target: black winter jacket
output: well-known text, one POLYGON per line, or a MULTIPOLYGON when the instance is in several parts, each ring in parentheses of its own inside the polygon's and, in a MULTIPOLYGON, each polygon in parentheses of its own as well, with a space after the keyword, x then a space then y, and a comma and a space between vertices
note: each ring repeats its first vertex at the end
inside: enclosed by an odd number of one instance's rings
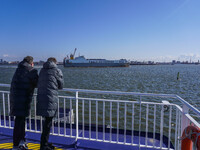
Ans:
POLYGON ((24 61, 23 61, 19 63, 19 64, 12 79, 10 91, 10 115, 13 116, 21 116, 25 117, 29 116, 29 112, 31 105, 33 95, 34 91, 34 88, 37 86, 38 76, 37 70, 32 67, 31 65, 24 61))
POLYGON ((37 100, 37 115, 45 117, 52 117, 56 116, 56 114, 58 106, 58 89, 62 89, 63 87, 64 82, 63 79, 63 75, 61 71, 54 62, 50 61, 46 61, 48 62, 44 63, 43 67, 40 72, 39 75, 38 87, 37 100))

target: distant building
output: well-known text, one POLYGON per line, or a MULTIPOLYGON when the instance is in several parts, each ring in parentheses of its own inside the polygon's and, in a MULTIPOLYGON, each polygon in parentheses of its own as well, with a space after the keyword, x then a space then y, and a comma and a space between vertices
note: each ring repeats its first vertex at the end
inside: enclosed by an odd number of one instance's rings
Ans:
POLYGON ((154 61, 148 61, 148 64, 151 65, 155 64, 154 61))
POLYGON ((35 65, 43 65, 44 63, 45 62, 41 60, 38 62, 34 62, 35 65))
POLYGON ((8 64, 8 62, 2 59, 0 59, 0 64, 8 64))
POLYGON ((176 60, 172 60, 172 63, 175 64, 176 62, 176 60))
POLYGON ((9 64, 15 65, 19 64, 19 61, 11 61, 13 62, 9 62, 9 64))

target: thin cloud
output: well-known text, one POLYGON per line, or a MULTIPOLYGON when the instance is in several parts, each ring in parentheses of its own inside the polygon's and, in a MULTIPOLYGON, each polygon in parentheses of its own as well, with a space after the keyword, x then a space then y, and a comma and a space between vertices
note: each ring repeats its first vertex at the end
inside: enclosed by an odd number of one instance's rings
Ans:
POLYGON ((182 61, 191 61, 189 60, 193 61, 197 61, 200 60, 200 55, 198 54, 188 53, 190 54, 184 54, 180 55, 178 59, 182 61))
POLYGON ((151 58, 147 58, 141 59, 139 60, 149 61, 147 60, 158 62, 171 62, 172 60, 181 61, 189 61, 191 60, 193 62, 198 62, 196 61, 200 60, 200 54, 197 54, 190 53, 186 54, 182 54, 179 56, 165 55, 167 56, 160 56, 151 58))
POLYGON ((166 17, 166 20, 172 17, 181 10, 184 6, 190 2, 190 0, 186 0, 184 1, 174 10, 166 17))
POLYGON ((5 54, 2 55, 0 55, 0 59, 1 58, 7 61, 16 61, 23 58, 20 56, 20 57, 15 55, 5 54))
POLYGON ((7 54, 3 54, 3 57, 9 57, 9 55, 7 54))

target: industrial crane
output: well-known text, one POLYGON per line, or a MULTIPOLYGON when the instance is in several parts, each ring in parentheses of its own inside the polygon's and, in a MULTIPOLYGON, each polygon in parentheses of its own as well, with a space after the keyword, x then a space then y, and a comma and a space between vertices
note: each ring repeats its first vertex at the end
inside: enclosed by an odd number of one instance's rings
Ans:
POLYGON ((74 53, 70 55, 70 59, 74 59, 74 58, 77 48, 75 48, 74 53))

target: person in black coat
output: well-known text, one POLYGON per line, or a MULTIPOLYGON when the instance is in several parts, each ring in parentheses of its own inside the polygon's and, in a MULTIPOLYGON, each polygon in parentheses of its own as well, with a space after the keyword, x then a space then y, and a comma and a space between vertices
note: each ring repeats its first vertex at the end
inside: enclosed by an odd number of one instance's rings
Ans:
POLYGON ((64 84, 62 71, 56 66, 57 61, 55 58, 51 57, 44 63, 44 64, 39 74, 38 88, 37 97, 37 110, 36 112, 38 116, 40 116, 44 117, 45 121, 44 121, 42 133, 41 138, 40 146, 40 150, 49 150, 54 148, 55 147, 48 143, 49 136, 52 123, 52 119, 56 116, 58 107, 58 89, 62 89, 64 84))
POLYGON ((29 56, 26 56, 19 64, 12 79, 10 91, 10 115, 12 116, 16 116, 13 134, 13 149, 18 149, 18 147, 24 147, 25 150, 28 147, 24 144, 25 138, 25 118, 29 116, 29 112, 31 107, 32 97, 33 97, 34 89, 37 86, 38 76, 37 70, 33 68, 34 64, 33 63, 33 57, 29 56))

